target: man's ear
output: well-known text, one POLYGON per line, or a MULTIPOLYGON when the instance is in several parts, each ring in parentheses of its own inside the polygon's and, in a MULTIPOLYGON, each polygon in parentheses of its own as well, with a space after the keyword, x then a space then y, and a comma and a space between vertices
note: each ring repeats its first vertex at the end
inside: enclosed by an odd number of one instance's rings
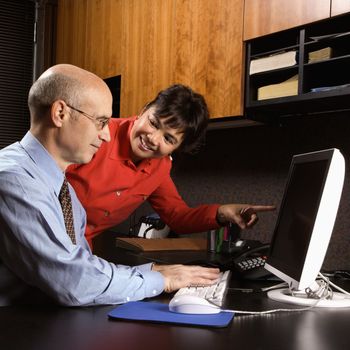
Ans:
POLYGON ((53 123, 56 127, 62 127, 63 122, 65 118, 68 114, 68 108, 66 104, 63 100, 58 100, 54 102, 51 107, 51 119, 53 123))

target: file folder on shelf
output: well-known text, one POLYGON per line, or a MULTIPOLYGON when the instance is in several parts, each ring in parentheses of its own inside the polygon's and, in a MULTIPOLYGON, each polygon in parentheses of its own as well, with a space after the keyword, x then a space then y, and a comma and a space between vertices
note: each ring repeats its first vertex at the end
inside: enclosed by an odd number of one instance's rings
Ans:
POLYGON ((284 52, 264 57, 253 59, 250 63, 250 68, 249 73, 250 75, 262 72, 273 70, 280 68, 288 67, 293 66, 297 64, 296 56, 297 52, 294 50, 290 51, 284 52))
POLYGON ((293 96, 298 94, 298 75, 296 75, 283 82, 277 84, 273 84, 265 86, 258 88, 257 95, 257 100, 262 100, 289 96, 293 96))

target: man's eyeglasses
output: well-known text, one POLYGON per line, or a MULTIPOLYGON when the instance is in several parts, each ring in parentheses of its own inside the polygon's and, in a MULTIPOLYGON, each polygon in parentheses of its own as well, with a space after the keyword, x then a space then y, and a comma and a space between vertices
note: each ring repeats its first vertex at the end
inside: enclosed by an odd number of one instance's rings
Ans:
POLYGON ((96 118, 83 111, 76 108, 68 104, 66 104, 68 107, 77 112, 83 115, 92 121, 95 125, 97 129, 97 130, 101 130, 107 126, 110 120, 110 118, 96 118))

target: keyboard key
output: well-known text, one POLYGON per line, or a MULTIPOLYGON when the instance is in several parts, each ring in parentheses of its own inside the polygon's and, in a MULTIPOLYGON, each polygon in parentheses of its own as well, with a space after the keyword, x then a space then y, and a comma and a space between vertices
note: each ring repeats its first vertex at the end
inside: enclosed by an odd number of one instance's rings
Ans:
POLYGON ((179 289, 175 294, 175 296, 184 295, 191 295, 198 296, 207 300, 219 306, 221 306, 228 286, 230 271, 226 271, 221 273, 218 281, 214 285, 208 286, 201 286, 195 287, 197 286, 186 287, 179 289))

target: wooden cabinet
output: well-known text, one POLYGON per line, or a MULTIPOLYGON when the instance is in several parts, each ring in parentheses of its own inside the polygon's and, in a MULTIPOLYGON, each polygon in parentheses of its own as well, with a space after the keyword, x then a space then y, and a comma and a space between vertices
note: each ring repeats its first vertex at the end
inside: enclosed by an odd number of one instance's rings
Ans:
POLYGON ((91 71, 104 78, 121 74, 122 65, 121 58, 121 44, 122 28, 121 13, 123 0, 60 0, 58 3, 56 47, 56 62, 73 64, 91 71))
POLYGON ((154 97, 157 92, 167 86, 171 83, 173 74, 172 53, 174 42, 174 14, 175 0, 129 0, 122 2, 122 16, 121 18, 123 27, 121 39, 122 43, 120 54, 122 62, 121 73, 122 77, 121 96, 121 116, 127 116, 139 113, 144 105, 154 97))
MULTIPOLYGON (((244 23, 244 40, 247 40, 298 26, 326 18, 330 17, 330 8, 331 0, 274 0, 245 0, 244 23)), ((338 0, 338 2, 346 2, 348 1, 338 0)))
POLYGON ((243 71, 243 0, 80 0, 60 0, 58 8, 57 41, 57 63, 63 62, 75 64, 91 71, 104 78, 121 74, 121 116, 128 116, 139 112, 143 105, 155 96, 158 91, 174 83, 182 83, 190 86, 195 90, 203 94, 207 101, 212 118, 243 115, 243 95, 242 91, 243 71))
POLYGON ((334 16, 348 12, 350 12, 350 0, 331 0, 331 16, 334 16))

